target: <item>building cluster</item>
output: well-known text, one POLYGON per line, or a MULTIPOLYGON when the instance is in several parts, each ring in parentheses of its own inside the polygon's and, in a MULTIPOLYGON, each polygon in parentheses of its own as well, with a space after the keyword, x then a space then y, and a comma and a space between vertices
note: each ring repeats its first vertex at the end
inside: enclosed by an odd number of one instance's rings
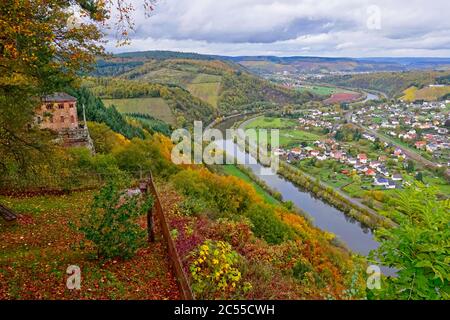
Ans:
MULTIPOLYGON (((323 141, 316 141, 310 146, 299 146, 288 149, 279 148, 274 150, 274 154, 280 157, 290 163, 307 159, 316 159, 317 161, 334 160, 351 168, 342 171, 341 174, 349 175, 354 172, 359 175, 366 177, 371 177, 373 180, 373 186, 379 186, 388 189, 392 189, 401 188, 403 179, 401 174, 392 171, 387 163, 391 159, 395 161, 405 160, 406 157, 401 149, 395 148, 390 156, 381 155, 376 159, 370 159, 367 154, 361 153, 356 156, 351 156, 343 147, 340 143, 330 138, 323 141)), ((390 147, 387 143, 385 147, 390 147)))
POLYGON ((408 144, 410 147, 430 153, 435 161, 445 166, 450 166, 450 146, 449 127, 450 119, 448 106, 450 101, 436 102, 410 103, 385 104, 367 107, 362 108, 353 114, 351 120, 354 123, 362 125, 408 144))

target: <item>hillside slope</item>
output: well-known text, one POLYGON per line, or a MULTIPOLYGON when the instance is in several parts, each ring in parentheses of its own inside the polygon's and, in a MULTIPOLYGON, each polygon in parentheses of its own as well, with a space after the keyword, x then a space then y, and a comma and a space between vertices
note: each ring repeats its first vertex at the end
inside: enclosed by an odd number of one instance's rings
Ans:
POLYGON ((420 88, 437 82, 437 80, 450 74, 448 71, 413 71, 411 72, 384 72, 367 74, 363 74, 339 76, 334 76, 321 79, 321 81, 331 84, 345 87, 358 88, 383 92, 390 97, 398 97, 403 95, 403 91, 410 87, 414 86, 420 88))
POLYGON ((205 60, 195 59, 149 59, 144 55, 128 55, 124 57, 115 57, 109 62, 102 61, 98 66, 97 75, 110 75, 121 81, 136 81, 141 85, 145 83, 154 85, 167 86, 172 90, 182 89, 210 106, 218 114, 227 114, 231 112, 238 112, 245 109, 250 110, 269 105, 302 104, 309 100, 318 98, 309 92, 297 92, 272 83, 253 75, 240 66, 230 61, 215 60, 211 58, 205 60))

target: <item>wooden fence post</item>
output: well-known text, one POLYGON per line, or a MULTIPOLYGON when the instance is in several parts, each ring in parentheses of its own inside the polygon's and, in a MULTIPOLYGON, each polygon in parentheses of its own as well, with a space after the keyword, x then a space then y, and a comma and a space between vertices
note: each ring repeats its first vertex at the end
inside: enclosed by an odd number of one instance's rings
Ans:
POLYGON ((158 218, 163 236, 167 243, 168 254, 172 263, 173 268, 178 281, 179 286, 183 300, 195 300, 191 290, 187 276, 183 268, 183 264, 178 254, 175 243, 170 233, 169 225, 166 219, 159 197, 158 192, 154 184, 153 179, 151 173, 147 183, 148 191, 153 194, 154 200, 154 213, 158 218))
MULTIPOLYGON (((148 242, 151 243, 155 242, 154 225, 153 220, 153 216, 155 208, 155 204, 148 210, 147 215, 147 224, 148 242)), ((144 181, 140 183, 139 188, 142 194, 146 195, 150 195, 148 185, 149 187, 150 181, 144 182, 144 181)))

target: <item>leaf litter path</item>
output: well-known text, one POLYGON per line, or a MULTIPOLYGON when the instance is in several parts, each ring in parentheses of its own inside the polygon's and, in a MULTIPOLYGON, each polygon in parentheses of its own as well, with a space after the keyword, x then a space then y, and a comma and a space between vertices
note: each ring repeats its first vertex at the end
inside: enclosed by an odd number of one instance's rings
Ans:
MULTIPOLYGON (((82 215, 87 214, 94 193, 93 191, 73 193, 69 195, 38 196, 21 198, 15 197, 0 197, 0 202, 13 210, 20 215, 15 223, 6 223, 0 220, 0 300, 5 299, 119 299, 156 300, 181 299, 176 280, 171 269, 166 246, 156 220, 156 242, 141 249, 133 259, 126 261, 111 261, 103 264, 93 258, 95 250, 87 244, 80 246, 83 236, 70 224, 77 223, 82 215), (67 277, 66 270, 69 265, 78 265, 81 270, 81 290, 67 290, 66 285, 67 277)), ((141 222, 143 228, 147 225, 143 216, 141 222)))

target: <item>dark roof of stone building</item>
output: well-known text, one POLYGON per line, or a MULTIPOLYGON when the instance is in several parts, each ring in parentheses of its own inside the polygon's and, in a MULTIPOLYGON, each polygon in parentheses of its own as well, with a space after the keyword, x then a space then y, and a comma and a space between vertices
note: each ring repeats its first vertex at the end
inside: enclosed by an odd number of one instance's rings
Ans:
POLYGON ((43 97, 43 99, 44 102, 58 102, 71 101, 76 102, 77 100, 76 98, 66 93, 60 92, 49 95, 43 97))

